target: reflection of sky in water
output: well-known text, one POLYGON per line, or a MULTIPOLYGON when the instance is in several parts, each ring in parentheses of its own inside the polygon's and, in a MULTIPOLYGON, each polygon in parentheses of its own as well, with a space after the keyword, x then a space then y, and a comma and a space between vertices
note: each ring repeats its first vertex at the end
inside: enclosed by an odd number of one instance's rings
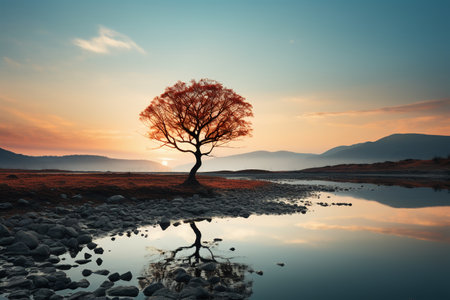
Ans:
MULTIPOLYGON (((217 255, 228 257, 233 261, 249 265, 252 269, 264 271, 264 275, 248 274, 248 278, 253 280, 253 299, 450 299, 450 257, 450 206, 436 206, 413 208, 395 208, 378 201, 377 189, 382 189, 384 193, 392 190, 393 198, 416 193, 426 201, 443 200, 448 192, 435 192, 431 189, 411 189, 391 187, 379 187, 365 184, 360 189, 334 193, 320 193, 320 199, 312 197, 311 202, 351 202, 354 206, 336 206, 324 207, 313 205, 308 213, 285 216, 252 216, 247 219, 214 219, 211 223, 204 221, 196 223, 203 235, 202 240, 210 241, 217 237, 224 240, 211 250, 217 255), (376 201, 366 201, 362 196, 371 195, 366 198, 376 201), (286 263, 284 267, 277 266, 278 262, 286 263), (229 251, 234 246, 236 251, 229 251)), ((131 283, 120 282, 115 285, 137 285, 136 277, 147 267, 150 261, 158 260, 158 252, 154 249, 173 250, 180 246, 187 246, 193 243, 195 236, 188 224, 183 224, 178 227, 171 226, 164 232, 157 228, 148 227, 148 239, 133 234, 131 238, 119 237, 113 242, 108 237, 96 241, 106 250, 102 257, 105 263, 98 268, 94 262, 84 266, 93 270, 104 268, 121 273, 131 270, 134 277, 131 283)), ((88 279, 92 283, 90 288, 95 289, 106 277, 92 274, 88 279)), ((73 280, 80 279, 83 266, 67 271, 73 280)), ((407 201, 403 198, 397 201, 407 201)))

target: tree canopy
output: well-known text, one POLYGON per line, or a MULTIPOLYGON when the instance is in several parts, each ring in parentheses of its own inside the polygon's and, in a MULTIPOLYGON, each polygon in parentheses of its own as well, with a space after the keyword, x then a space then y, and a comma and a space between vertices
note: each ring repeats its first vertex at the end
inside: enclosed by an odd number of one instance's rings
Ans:
POLYGON ((193 80, 188 84, 180 81, 171 87, 167 87, 164 93, 154 98, 146 109, 140 113, 140 118, 148 127, 148 137, 158 142, 163 146, 176 149, 182 152, 192 153, 196 157, 196 161, 185 183, 199 184, 194 176, 201 165, 201 157, 210 154, 215 147, 223 146, 231 141, 251 134, 251 122, 246 119, 253 116, 252 105, 231 89, 226 88, 219 82, 208 79, 202 79, 198 81, 193 80))

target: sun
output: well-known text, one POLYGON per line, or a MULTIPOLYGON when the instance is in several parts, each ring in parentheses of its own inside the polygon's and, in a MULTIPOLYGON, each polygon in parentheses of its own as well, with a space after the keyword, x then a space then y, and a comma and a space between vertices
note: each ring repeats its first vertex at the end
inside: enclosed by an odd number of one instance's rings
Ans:
POLYGON ((168 161, 166 160, 164 160, 160 163, 164 166, 168 166, 168 161))

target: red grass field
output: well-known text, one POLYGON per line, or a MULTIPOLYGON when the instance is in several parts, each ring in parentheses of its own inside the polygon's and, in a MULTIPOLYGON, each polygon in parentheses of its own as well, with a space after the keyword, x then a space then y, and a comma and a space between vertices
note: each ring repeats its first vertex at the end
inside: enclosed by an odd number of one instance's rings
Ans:
POLYGON ((84 198, 81 202, 102 200, 113 195, 120 194, 128 198, 134 197, 138 199, 154 199, 161 198, 170 199, 176 196, 188 196, 196 193, 207 194, 222 190, 251 189, 268 184, 262 181, 234 180, 209 176, 197 176, 203 187, 199 188, 186 187, 181 185, 185 181, 186 175, 162 175, 131 173, 79 173, 61 172, 17 170, 0 170, 0 202, 14 202, 21 198, 56 203, 74 203, 71 197, 80 193, 84 198), (66 194, 69 199, 65 200, 61 198, 61 194, 66 194))

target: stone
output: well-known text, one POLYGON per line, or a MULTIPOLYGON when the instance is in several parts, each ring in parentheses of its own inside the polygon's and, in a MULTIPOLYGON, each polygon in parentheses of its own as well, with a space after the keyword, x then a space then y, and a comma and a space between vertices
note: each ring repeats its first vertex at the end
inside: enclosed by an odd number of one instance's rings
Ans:
POLYGON ((11 244, 15 241, 15 237, 11 236, 7 237, 0 238, 0 246, 6 246, 11 244))
POLYGON ((33 296, 35 300, 44 300, 48 299, 56 293, 52 290, 48 288, 41 288, 39 289, 33 293, 33 296))
POLYGON ((0 237, 9 237, 11 236, 11 232, 10 231, 5 225, 1 224, 0 225, 0 237))
POLYGON ((60 198, 65 199, 69 198, 67 196, 67 194, 62 193, 61 195, 60 193, 60 198))
POLYGON ((60 262, 60 258, 54 255, 50 255, 48 259, 49 262, 53 264, 56 264, 60 262))
POLYGON ((216 263, 212 262, 208 262, 203 264, 202 263, 199 267, 199 269, 200 269, 204 271, 211 272, 215 270, 216 270, 216 263))
POLYGON ((120 277, 119 273, 115 272, 108 276, 108 279, 113 282, 120 280, 120 277))
POLYGON ((36 288, 45 288, 49 286, 49 281, 46 277, 38 275, 33 278, 33 282, 36 288))
POLYGON ((56 268, 60 270, 68 270, 72 268, 73 267, 69 264, 57 264, 59 265, 55 265, 55 269, 56 268))
POLYGON ((32 280, 24 278, 20 278, 16 279, 13 279, 7 282, 3 286, 8 289, 17 288, 19 288, 32 289, 33 285, 33 284, 32 280))
POLYGON ((97 247, 97 244, 93 242, 88 242, 87 244, 87 248, 91 250, 92 250, 97 247))
POLYGON ((175 277, 176 278, 174 278, 176 282, 181 282, 188 283, 190 281, 191 277, 190 275, 184 272, 178 272, 175 277))
POLYGON ((96 263, 99 267, 103 262, 104 261, 100 258, 97 258, 96 263))
POLYGON ((114 287, 108 290, 107 293, 110 296, 122 296, 135 297, 139 294, 139 290, 137 287, 133 286, 117 286, 119 287, 114 287))
POLYGON ((54 255, 60 255, 65 253, 66 252, 66 248, 62 246, 58 246, 56 247, 50 247, 50 253, 54 255))
POLYGON ((71 199, 76 200, 82 200, 83 198, 84 197, 80 194, 77 194, 71 197, 73 198, 71 199))
POLYGON ((84 258, 87 259, 91 258, 92 256, 92 255, 88 253, 84 253, 84 258))
POLYGON ((86 264, 92 261, 89 259, 81 259, 79 260, 75 260, 75 263, 82 265, 82 264, 86 264))
POLYGON ((130 281, 132 278, 132 273, 129 271, 120 275, 120 279, 126 281, 130 281))
POLYGON ((86 279, 81 279, 81 280, 76 283, 78 283, 78 287, 83 288, 85 288, 89 287, 90 284, 88 280, 86 279))
MULTIPOLYGON (((90 235, 86 234, 81 234, 83 235, 79 235, 77 238, 79 244, 88 244, 92 242, 92 237, 90 235)), ((96 247, 96 245, 94 242, 93 245, 94 243, 96 247)), ((87 247, 90 249, 92 248, 87 247)))
POLYGON ((84 291, 80 291, 75 293, 74 294, 67 297, 65 299, 69 300, 73 300, 84 299, 88 298, 89 295, 91 295, 91 293, 84 291))
POLYGON ((104 252, 103 248, 99 247, 100 248, 96 248, 94 249, 94 253, 99 254, 103 254, 104 252))
POLYGON ((8 299, 29 299, 30 293, 28 290, 17 290, 12 292, 8 295, 8 299))
POLYGON ((110 281, 105 281, 99 286, 102 288, 103 288, 107 289, 112 287, 113 285, 114 287, 114 283, 110 281))
POLYGON ((66 234, 66 230, 65 226, 56 224, 58 225, 50 227, 47 232, 47 235, 52 238, 56 239, 60 239, 64 238, 65 234, 66 234))
POLYGON ((23 231, 19 231, 15 234, 15 238, 17 242, 22 242, 26 244, 30 249, 34 249, 39 245, 39 241, 37 237, 33 234, 30 232, 23 231))
POLYGON ((148 286, 143 290, 143 294, 146 296, 151 296, 158 290, 164 288, 164 285, 160 282, 155 282, 157 283, 153 283, 148 286))
POLYGON ((159 222, 159 224, 161 228, 163 231, 169 227, 171 223, 169 219, 167 217, 163 217, 159 222))
POLYGON ((124 196, 120 195, 114 195, 109 197, 108 197, 106 201, 109 203, 115 203, 123 201, 126 199, 124 196))
POLYGON ((4 203, 0 203, 0 210, 7 210, 13 208, 13 205, 9 202, 2 202, 4 203))
POLYGON ((98 270, 93 273, 100 275, 104 275, 105 276, 109 274, 110 272, 109 270, 101 269, 103 270, 98 270))
POLYGON ((48 258, 50 255, 50 247, 47 245, 43 244, 39 244, 31 253, 33 255, 38 256, 44 258, 48 258))
POLYGON ((72 237, 68 241, 67 239, 66 246, 72 249, 77 249, 79 245, 79 244, 77 239, 72 237))
POLYGON ((91 275, 93 272, 93 271, 89 269, 85 269, 82 271, 82 275, 86 277, 91 275))
POLYGON ((203 288, 199 286, 195 287, 187 287, 182 290, 181 289, 180 296, 181 299, 191 297, 195 299, 209 299, 209 293, 203 288))
POLYGON ((96 297, 101 297, 106 296, 106 288, 99 287, 99 288, 94 291, 93 294, 96 297))
POLYGON ((212 276, 212 277, 208 279, 208 282, 212 285, 219 283, 221 279, 219 278, 221 277, 216 276, 212 276))
POLYGON ((26 206, 30 204, 30 203, 29 201, 22 198, 21 197, 18 201, 17 199, 17 203, 20 205, 26 206))
POLYGON ((13 254, 26 255, 30 254, 30 250, 28 246, 25 243, 21 242, 17 242, 13 244, 8 246, 6 249, 6 253, 13 254))

